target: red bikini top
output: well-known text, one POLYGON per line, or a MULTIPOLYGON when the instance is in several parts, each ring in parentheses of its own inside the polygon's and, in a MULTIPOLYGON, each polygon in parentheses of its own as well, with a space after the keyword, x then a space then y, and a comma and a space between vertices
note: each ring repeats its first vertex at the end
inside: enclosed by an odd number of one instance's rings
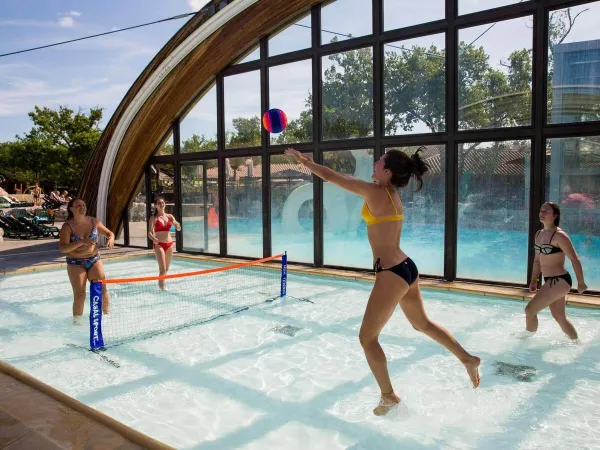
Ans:
POLYGON ((155 230, 156 232, 165 231, 169 231, 172 225, 172 222, 168 218, 166 224, 164 224, 160 221, 158 217, 157 216, 155 223, 155 230))

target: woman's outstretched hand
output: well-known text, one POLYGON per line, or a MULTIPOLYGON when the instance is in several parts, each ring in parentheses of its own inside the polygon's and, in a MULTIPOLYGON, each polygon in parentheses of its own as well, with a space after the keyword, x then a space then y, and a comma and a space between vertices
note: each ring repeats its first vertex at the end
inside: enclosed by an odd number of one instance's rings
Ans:
POLYGON ((297 162, 303 163, 307 161, 307 160, 312 162, 313 161, 311 157, 300 152, 293 148, 288 148, 284 151, 286 155, 291 156, 295 158, 297 162))

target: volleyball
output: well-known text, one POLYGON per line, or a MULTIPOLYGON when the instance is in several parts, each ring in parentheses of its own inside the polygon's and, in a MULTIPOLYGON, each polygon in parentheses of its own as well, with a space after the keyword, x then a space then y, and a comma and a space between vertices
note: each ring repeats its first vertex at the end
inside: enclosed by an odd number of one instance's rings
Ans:
POLYGON ((288 123, 287 116, 282 110, 274 108, 267 111, 263 116, 262 122, 264 127, 268 132, 273 133, 281 133, 286 127, 288 123))

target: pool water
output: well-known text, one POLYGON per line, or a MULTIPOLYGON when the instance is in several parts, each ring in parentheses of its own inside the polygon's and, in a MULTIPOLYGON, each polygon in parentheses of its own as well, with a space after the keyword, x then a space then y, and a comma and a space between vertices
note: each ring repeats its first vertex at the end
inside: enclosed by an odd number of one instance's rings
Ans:
MULTIPOLYGON (((428 448, 479 449, 532 449, 599 448, 600 439, 600 311, 572 308, 567 311, 580 335, 580 343, 570 342, 546 310, 540 316, 540 329, 533 338, 519 339, 524 325, 523 303, 492 297, 424 290, 427 313, 448 328, 466 349, 482 358, 482 387, 472 390, 465 372, 453 356, 411 327, 398 308, 381 335, 393 383, 403 404, 386 417, 374 417, 371 411, 378 399, 378 391, 356 336, 372 284, 312 276, 289 274, 287 298, 196 326, 111 348, 99 356, 84 349, 88 342, 87 326, 72 326, 70 288, 65 269, 0 277, 0 358, 83 402, 177 449, 421 449, 428 448)), ((153 274, 157 264, 150 258, 112 262, 106 262, 107 277, 153 274)), ((189 271, 210 265, 193 261, 175 260, 171 272, 189 271)))
MULTIPOLYGON (((527 275, 527 234, 521 231, 477 229, 460 227, 458 231, 457 274, 459 278, 484 280, 525 284, 527 275)), ((439 276, 443 275, 444 254, 444 225, 421 225, 408 222, 403 227, 402 248, 416 263, 421 273, 439 276)), ((366 227, 363 221, 355 233, 342 233, 324 232, 324 261, 325 265, 363 268, 372 268, 372 255, 366 235, 366 227)), ((263 256, 262 221, 254 219, 228 219, 228 255, 259 258, 263 256)), ((280 224, 272 222, 272 253, 277 254, 287 250, 291 261, 310 263, 314 262, 313 232, 309 231, 302 233, 290 233, 281 228, 280 224)), ((589 289, 600 290, 600 237, 572 234, 571 239, 583 265, 585 278, 589 289)), ((196 249, 204 246, 203 221, 184 220, 184 249, 196 249)), ((219 253, 217 231, 213 229, 208 244, 209 252, 219 253)), ((576 279, 571 263, 567 258, 566 267, 576 279)))

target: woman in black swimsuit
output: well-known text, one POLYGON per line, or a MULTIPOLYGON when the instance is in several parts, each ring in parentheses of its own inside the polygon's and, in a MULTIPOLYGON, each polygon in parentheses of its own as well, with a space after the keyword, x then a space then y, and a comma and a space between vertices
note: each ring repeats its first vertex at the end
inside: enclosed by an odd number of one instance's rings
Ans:
POLYGON ((308 157, 293 149, 287 149, 285 153, 294 157, 313 173, 323 179, 364 198, 362 217, 367 224, 368 239, 373 252, 375 283, 367 305, 360 331, 359 338, 369 365, 381 391, 381 400, 373 412, 377 415, 383 415, 400 402, 400 397, 394 392, 388 372, 386 356, 378 340, 379 334, 399 304, 412 326, 442 345, 457 357, 465 367, 474 387, 479 385, 479 358, 468 353, 450 334, 447 330, 429 319, 425 312, 419 286, 419 276, 416 264, 399 248, 403 219, 403 206, 396 188, 407 186, 413 175, 422 187, 422 174, 428 170, 426 165, 421 159, 418 151, 410 157, 399 151, 392 150, 381 157, 374 165, 371 183, 345 175, 315 163, 308 157))
POLYGON ((566 317, 566 295, 572 287, 572 277, 565 268, 565 255, 571 260, 578 282, 578 292, 582 293, 587 289, 581 263, 569 237, 563 230, 558 227, 560 220, 560 209, 558 205, 549 201, 541 206, 539 218, 544 228, 536 233, 534 246, 536 255, 534 260, 530 291, 536 292, 540 275, 544 275, 544 284, 525 308, 526 318, 526 329, 530 332, 537 332, 538 324, 537 313, 549 306, 552 316, 558 323, 563 331, 572 339, 577 339, 577 333, 573 325, 566 317))

